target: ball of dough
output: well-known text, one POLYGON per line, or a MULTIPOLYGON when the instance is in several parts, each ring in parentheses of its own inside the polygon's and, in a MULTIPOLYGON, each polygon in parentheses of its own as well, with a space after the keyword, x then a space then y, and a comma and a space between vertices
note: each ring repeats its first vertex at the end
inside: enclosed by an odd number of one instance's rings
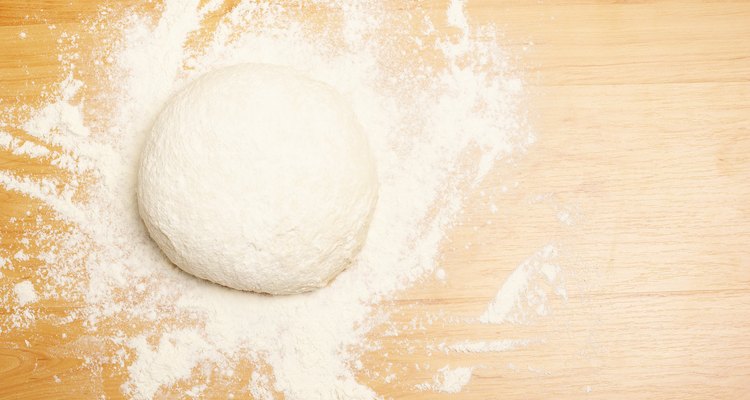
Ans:
POLYGON ((151 236, 172 262, 188 273, 236 289, 274 294, 294 294, 322 287, 348 266, 363 246, 377 198, 377 180, 375 164, 365 136, 352 110, 342 96, 330 86, 283 67, 253 64, 244 64, 218 70, 202 76, 172 98, 157 119, 142 154, 137 187, 140 214, 151 236))

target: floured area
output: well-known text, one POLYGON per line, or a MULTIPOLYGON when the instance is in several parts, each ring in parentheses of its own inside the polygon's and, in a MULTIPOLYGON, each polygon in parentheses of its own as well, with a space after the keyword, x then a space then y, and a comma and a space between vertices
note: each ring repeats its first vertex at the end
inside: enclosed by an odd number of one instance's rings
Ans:
MULTIPOLYGON (((209 396, 213 386, 227 382, 243 389, 226 395, 295 399, 371 399, 389 396, 361 383, 357 376, 375 374, 364 370, 359 356, 370 348, 367 335, 388 316, 373 317, 373 307, 435 274, 440 280, 452 279, 436 266, 443 239, 461 211, 465 192, 479 184, 497 161, 512 154, 522 154, 534 141, 520 108, 523 85, 492 26, 471 26, 462 1, 452 1, 436 22, 423 11, 395 11, 378 2, 315 1, 300 7, 269 2, 243 3, 225 10, 222 2, 167 0, 154 15, 132 11, 119 15, 102 8, 98 20, 88 23, 93 34, 104 28, 117 33, 93 50, 94 66, 79 66, 75 36, 63 36, 64 62, 69 77, 60 83, 50 104, 27 110, 30 116, 16 126, 0 127, 22 131, 29 141, 4 132, 0 135, 0 147, 33 158, 42 158, 65 173, 65 177, 34 178, 8 171, 0 172, 2 187, 38 199, 53 211, 61 224, 40 223, 25 235, 39 249, 36 279, 16 286, 16 299, 3 299, 11 317, 0 322, 3 330, 26 328, 42 317, 25 307, 39 300, 85 302, 85 308, 50 321, 61 326, 83 320, 87 335, 105 350, 85 357, 93 376, 105 367, 125 371, 121 392, 130 399, 149 399, 176 392, 182 397, 209 396), (366 243, 354 264, 325 288, 311 293, 275 297, 237 291, 196 279, 173 267, 150 239, 138 215, 135 194, 137 166, 145 136, 168 98, 204 72, 241 63, 265 63, 292 67, 336 88, 350 103, 364 129, 377 162, 380 195, 366 243), (89 91, 77 74, 83 68, 93 68, 98 91, 89 91), (453 34, 436 34, 435 23, 450 24, 453 34), (210 16, 218 25, 201 24, 210 16), (315 18, 302 17, 315 10, 315 18)), ((555 263, 556 249, 549 245, 520 265, 477 321, 483 323, 522 323, 526 313, 547 314, 546 297, 566 296, 562 271, 555 263)), ((456 393, 469 384, 475 367, 446 367, 413 390, 456 393)), ((485 340, 442 344, 436 351, 498 353, 530 344, 524 340, 485 340)), ((1 254, 5 270, 28 254, 1 254)), ((386 377, 386 382, 400 379, 395 373, 386 377)))

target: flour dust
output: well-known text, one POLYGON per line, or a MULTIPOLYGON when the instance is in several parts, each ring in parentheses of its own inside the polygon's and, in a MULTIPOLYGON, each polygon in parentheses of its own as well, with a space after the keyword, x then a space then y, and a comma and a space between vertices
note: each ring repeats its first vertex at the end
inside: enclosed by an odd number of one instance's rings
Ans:
MULTIPOLYGON (((222 1, 167 0, 154 11, 99 9, 98 17, 86 23, 91 37, 101 37, 93 49, 79 47, 76 34, 61 33, 61 61, 68 73, 41 107, 13 107, 7 112, 29 114, 21 122, 0 124, 0 147, 20 156, 43 160, 61 172, 44 178, 0 170, 2 188, 31 197, 53 212, 52 223, 39 217, 24 237, 39 249, 34 277, 15 286, 15 298, 3 298, 10 316, 0 321, 3 330, 25 329, 43 317, 30 306, 39 301, 83 302, 85 308, 48 319, 59 326, 83 321, 86 337, 105 350, 84 358, 92 374, 102 374, 103 366, 120 370, 124 380, 120 392, 130 399, 152 399, 175 391, 196 398, 211 392, 212 382, 227 382, 244 390, 225 394, 265 399, 282 394, 287 399, 371 399, 383 396, 358 380, 362 367, 359 357, 367 348, 365 337, 383 320, 372 316, 373 307, 433 273, 445 281, 446 272, 436 266, 443 238, 461 210, 465 191, 479 184, 498 159, 524 151, 533 141, 520 106, 523 85, 493 26, 471 26, 464 1, 454 0, 440 14, 418 9, 395 9, 377 1, 244 2, 229 8, 222 1), (135 200, 135 176, 141 147, 155 118, 171 95, 204 73, 225 66, 251 62, 289 66, 333 86, 349 100, 367 134, 378 165, 380 196, 366 244, 354 265, 323 289, 303 295, 273 297, 231 290, 193 278, 173 267, 149 238, 138 215, 135 200), (445 22, 452 28, 441 34, 434 27, 445 22)), ((520 320, 513 310, 522 302, 543 312, 543 298, 520 298, 531 274, 543 274, 556 283, 558 270, 548 259, 554 254, 545 252, 542 260, 519 269, 480 319, 488 324, 520 320)), ((445 367, 430 381, 414 389, 454 393, 469 384, 475 367, 445 367)), ((444 352, 499 352, 526 345, 522 342, 488 341, 445 344, 444 352)), ((27 254, 2 254, 2 270, 11 271, 27 254)))

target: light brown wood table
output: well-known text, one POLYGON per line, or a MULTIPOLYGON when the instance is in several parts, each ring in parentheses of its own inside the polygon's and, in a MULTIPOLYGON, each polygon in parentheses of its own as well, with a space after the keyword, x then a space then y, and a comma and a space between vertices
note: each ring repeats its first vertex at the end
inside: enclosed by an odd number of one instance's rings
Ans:
MULTIPOLYGON (((428 281, 386 305, 406 325, 413 317, 443 310, 447 321, 394 338, 378 338, 385 348, 364 356, 365 366, 375 370, 391 363, 399 379, 387 385, 382 378, 360 378, 383 395, 407 399, 750 399, 750 1, 510 1, 470 0, 467 6, 471 23, 494 23, 504 34, 503 43, 515 57, 528 83, 526 108, 539 141, 524 155, 498 165, 478 190, 469 194, 465 214, 445 243, 442 263, 448 275, 448 282, 428 281), (551 299, 549 315, 518 324, 486 325, 467 322, 481 314, 509 273, 527 257, 550 242, 559 248, 569 294, 569 300, 551 299), (430 379, 435 370, 445 365, 481 365, 464 391, 450 396, 415 392, 412 386, 430 379), (536 344, 502 353, 430 354, 423 348, 449 340, 535 338, 536 344), (424 344, 420 351, 406 351, 403 340, 424 344), (492 214, 485 197, 492 196, 499 211, 492 214), (513 182, 506 193, 499 189, 513 182)), ((95 14, 97 1, 1 0, 0 5, 0 106, 42 104, 42 89, 63 77, 54 44, 61 30, 77 32, 84 18, 95 14)), ((0 333, 0 399, 94 398, 102 393, 116 399, 126 375, 116 369, 105 371, 103 380, 91 381, 91 372, 81 367, 82 357, 61 357, 51 350, 83 336, 81 323, 72 323, 64 340, 56 326, 45 324, 0 333)), ((23 222, 27 210, 35 210, 40 204, 17 193, 0 190, 0 247, 7 252, 17 251, 24 224, 6 222, 13 217, 23 222)), ((0 150, 0 169, 38 178, 61 173, 51 166, 0 150)), ((422 6, 436 15, 437 29, 445 29, 443 1, 393 2, 393 13, 403 13, 422 6)), ((3 274, 0 291, 8 293, 15 283, 34 275, 31 261, 3 274)), ((33 307, 39 312, 63 315, 83 305, 41 301, 33 307)), ((219 398, 232 388, 211 387, 208 393, 219 398)), ((92 43, 82 34, 81 47, 92 43)), ((179 386, 169 393, 179 398, 179 386)))

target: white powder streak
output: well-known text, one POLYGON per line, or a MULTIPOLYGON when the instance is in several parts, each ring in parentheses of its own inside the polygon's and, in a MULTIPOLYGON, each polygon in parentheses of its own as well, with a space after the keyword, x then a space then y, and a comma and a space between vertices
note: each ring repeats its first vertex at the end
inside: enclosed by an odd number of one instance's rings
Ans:
POLYGON ((446 365, 437 372, 432 381, 416 385, 416 389, 423 391, 427 390, 444 393, 458 393, 468 384, 471 379, 474 368, 470 367, 461 367, 453 369, 446 365))
POLYGON ((30 141, 26 141, 22 143, 20 139, 15 138, 9 134, 4 132, 0 132, 0 148, 11 150, 11 153, 15 155, 25 155, 33 158, 37 158, 45 156, 50 153, 50 150, 46 147, 37 144, 30 141))
POLYGON ((0 131, 0 147, 4 148, 5 149, 11 149, 12 147, 12 143, 14 138, 10 134, 0 131))
POLYGON ((451 0, 447 9, 447 20, 449 25, 461 29, 462 33, 468 34, 469 30, 469 25, 465 13, 465 9, 467 0, 451 0))
POLYGON ((80 137, 84 137, 90 134, 89 130, 84 124, 80 108, 69 103, 67 98, 48 105, 37 112, 34 117, 26 122, 22 127, 30 135, 43 139, 49 139, 53 143, 61 145, 66 145, 67 148, 75 149, 71 138, 65 135, 71 135, 80 137), (57 133, 62 135, 55 135, 57 133))
POLYGON ((250 393, 255 400, 275 400, 272 392, 269 388, 270 386, 268 377, 259 373, 255 371, 251 374, 251 379, 249 387, 250 393))
POLYGON ((556 284, 555 292, 565 298, 563 282, 558 282, 557 275, 559 267, 548 262, 557 256, 557 249, 551 245, 547 245, 523 262, 515 269, 511 273, 505 281, 486 311, 480 316, 479 321, 485 323, 499 324, 507 322, 514 323, 519 323, 524 321, 527 315, 523 313, 523 307, 530 307, 539 315, 547 314, 546 303, 546 292, 539 285, 535 283, 534 279, 540 276, 544 278, 551 284, 556 284))
POLYGON ((503 352, 522 347, 525 347, 532 343, 530 340, 517 340, 507 339, 505 340, 475 341, 464 341, 444 346, 443 349, 446 352, 469 353, 503 352))
POLYGON ((87 221, 82 210, 77 207, 72 202, 74 191, 69 188, 57 189, 58 183, 53 180, 45 178, 37 180, 28 177, 16 176, 8 172, 0 171, 0 184, 7 190, 12 190, 42 201, 62 216, 71 220, 71 221, 81 223, 87 221))
POLYGON ((143 335, 132 339, 129 343, 131 347, 139 349, 136 360, 129 368, 131 372, 131 379, 123 387, 124 392, 134 392, 133 399, 152 399, 161 386, 160 382, 175 382, 189 377, 193 367, 199 360, 211 359, 215 356, 209 349, 205 340, 200 334, 192 330, 182 330, 164 333, 161 337, 157 347, 150 346, 143 335), (148 373, 142 373, 132 374, 133 370, 138 371, 148 371, 148 373))
POLYGON ((12 153, 16 155, 25 155, 29 156, 33 158, 38 158, 46 155, 50 153, 49 149, 43 146, 41 146, 29 141, 26 141, 21 145, 13 149, 12 153))
POLYGON ((36 302, 38 300, 38 296, 31 281, 26 280, 18 283, 14 286, 14 292, 16 296, 19 306, 24 306, 28 304, 36 302))

